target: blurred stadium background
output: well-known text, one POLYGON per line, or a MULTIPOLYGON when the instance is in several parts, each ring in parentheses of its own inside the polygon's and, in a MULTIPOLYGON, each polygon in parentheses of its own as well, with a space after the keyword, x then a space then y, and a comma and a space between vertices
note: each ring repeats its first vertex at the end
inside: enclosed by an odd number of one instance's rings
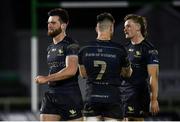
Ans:
MULTIPOLYGON (((133 13, 147 17, 148 22, 149 38, 159 50, 160 62, 159 93, 159 97, 161 112, 155 118, 147 118, 147 120, 173 120, 180 120, 180 44, 180 1, 174 0, 163 1, 157 0, 149 2, 130 0, 120 1, 116 0, 112 1, 104 0, 106 1, 89 1, 83 0, 70 2, 70 0, 58 1, 60 0, 13 0, 1 1, 0 14, 1 17, 0 22, 1 29, 0 36, 1 37, 0 46, 1 57, 0 62, 0 120, 10 121, 21 120, 27 121, 30 120, 38 120, 40 102, 43 92, 47 85, 38 86, 32 83, 32 78, 39 74, 48 74, 48 68, 46 62, 46 48, 51 42, 50 38, 46 36, 47 30, 47 12, 51 9, 57 7, 62 7, 67 9, 70 16, 70 22, 68 30, 69 35, 78 40, 81 46, 87 41, 90 41, 96 38, 95 28, 96 22, 96 15, 102 12, 110 12, 116 18, 115 38, 114 36, 115 41, 122 43, 124 42, 123 26, 123 18, 126 14, 133 13)), ((84 82, 81 78, 79 82, 83 96, 84 94, 84 82)))

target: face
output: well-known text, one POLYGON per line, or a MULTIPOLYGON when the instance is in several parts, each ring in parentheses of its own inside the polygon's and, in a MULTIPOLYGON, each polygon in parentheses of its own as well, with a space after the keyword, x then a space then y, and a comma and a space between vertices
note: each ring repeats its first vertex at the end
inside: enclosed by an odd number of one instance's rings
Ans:
POLYGON ((139 32, 140 34, 140 25, 137 23, 136 23, 131 19, 127 20, 126 20, 124 24, 124 29, 125 37, 128 39, 132 39, 136 37, 136 35, 137 37, 139 32))
POLYGON ((55 37, 61 33, 62 31, 61 24, 59 20, 59 16, 50 16, 48 20, 48 36, 55 37))

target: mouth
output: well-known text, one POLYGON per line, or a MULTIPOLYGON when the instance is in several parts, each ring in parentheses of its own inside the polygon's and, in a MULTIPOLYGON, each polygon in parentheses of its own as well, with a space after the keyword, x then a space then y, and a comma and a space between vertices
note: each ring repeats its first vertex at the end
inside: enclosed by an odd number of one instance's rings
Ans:
POLYGON ((125 31, 125 35, 128 36, 130 34, 126 32, 125 31))
POLYGON ((128 33, 129 32, 125 32, 123 33, 127 35, 128 33))
POLYGON ((128 32, 126 32, 124 33, 126 38, 129 38, 130 36, 128 32))
POLYGON ((51 29, 48 29, 49 32, 53 32, 55 30, 51 29))

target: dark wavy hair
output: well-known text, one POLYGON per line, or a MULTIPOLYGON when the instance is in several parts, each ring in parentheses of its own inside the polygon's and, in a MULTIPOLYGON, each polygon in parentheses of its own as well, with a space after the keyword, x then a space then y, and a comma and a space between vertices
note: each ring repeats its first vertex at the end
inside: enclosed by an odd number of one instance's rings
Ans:
POLYGON ((60 8, 56 8, 54 9, 53 9, 48 12, 48 16, 59 16, 61 22, 66 23, 66 25, 69 21, 69 17, 68 12, 64 9, 60 8))
POLYGON ((140 24, 141 28, 141 32, 144 38, 145 37, 147 36, 147 21, 145 17, 133 14, 129 14, 125 16, 124 21, 131 19, 136 23, 140 24))

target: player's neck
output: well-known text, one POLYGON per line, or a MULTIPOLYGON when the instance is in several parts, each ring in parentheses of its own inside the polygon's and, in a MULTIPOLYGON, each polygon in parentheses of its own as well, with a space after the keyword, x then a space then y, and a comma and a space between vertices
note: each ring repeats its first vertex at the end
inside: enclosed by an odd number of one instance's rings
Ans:
POLYGON ((111 38, 110 34, 104 33, 99 33, 97 37, 98 40, 102 40, 105 41, 108 40, 106 41, 111 40, 111 38))
POLYGON ((53 43, 56 44, 63 40, 66 35, 66 34, 67 33, 63 32, 61 33, 55 37, 53 39, 53 43))
POLYGON ((136 44, 140 44, 144 39, 145 38, 141 35, 137 36, 136 36, 131 39, 131 42, 134 46, 136 44))

